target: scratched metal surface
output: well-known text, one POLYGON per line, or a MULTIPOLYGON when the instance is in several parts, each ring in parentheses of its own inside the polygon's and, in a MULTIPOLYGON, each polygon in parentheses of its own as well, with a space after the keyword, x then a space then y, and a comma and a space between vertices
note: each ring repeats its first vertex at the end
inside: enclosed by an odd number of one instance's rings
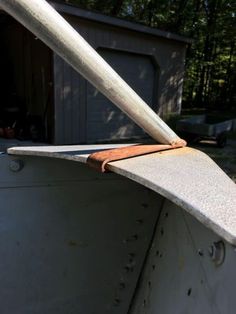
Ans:
MULTIPOLYGON (((108 165, 109 169, 114 172, 137 182, 162 195, 184 209, 213 231, 232 244, 236 245, 236 187, 232 180, 204 153, 190 148, 182 148, 169 151, 113 162, 108 165)), ((35 147, 31 148, 17 147, 8 150, 9 154, 46 156, 55 158, 72 159, 75 161, 86 162, 89 153, 102 149, 117 147, 114 145, 110 146, 82 145, 81 146, 51 147, 35 147)))
POLYGON ((10 155, 17 155, 34 156, 49 157, 76 161, 86 163, 88 156, 93 153, 108 149, 110 149, 133 145, 131 144, 97 144, 95 145, 70 145, 56 146, 52 145, 48 146, 38 146, 16 147, 12 147, 7 150, 10 155))
POLYGON ((187 213, 172 203, 166 201, 158 223, 153 241, 136 293, 132 307, 129 314, 155 314, 159 313, 164 314, 234 314, 236 303, 235 295, 236 281, 235 262, 236 264, 236 252, 234 248, 226 242, 222 242, 219 236, 212 232, 187 213), (222 259, 220 264, 216 262, 212 253, 212 249, 216 243, 222 243, 222 259))

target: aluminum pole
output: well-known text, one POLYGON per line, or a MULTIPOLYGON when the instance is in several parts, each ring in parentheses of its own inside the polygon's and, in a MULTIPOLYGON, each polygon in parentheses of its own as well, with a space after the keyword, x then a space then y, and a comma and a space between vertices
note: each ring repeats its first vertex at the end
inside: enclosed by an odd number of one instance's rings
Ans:
POLYGON ((6 11, 38 37, 48 46, 66 61, 117 106, 152 137, 157 141, 164 144, 185 144, 165 123, 132 89, 78 33, 55 9, 44 0, 0 0, 0 4, 3 8, 6 11))

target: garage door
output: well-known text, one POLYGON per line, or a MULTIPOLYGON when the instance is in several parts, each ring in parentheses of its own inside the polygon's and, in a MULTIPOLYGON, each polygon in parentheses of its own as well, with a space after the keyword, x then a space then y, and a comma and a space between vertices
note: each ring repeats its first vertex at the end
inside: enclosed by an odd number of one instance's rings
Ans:
MULTIPOLYGON (((88 84, 87 93, 87 141, 89 142, 106 141, 126 139, 144 138, 147 135, 137 126, 119 109, 114 105, 104 96, 95 89, 92 85, 88 84)), ((155 66, 149 57, 147 56, 105 49, 98 50, 103 57, 120 75, 152 108, 155 96, 155 92, 154 88, 157 89, 155 82, 156 72, 155 66)))

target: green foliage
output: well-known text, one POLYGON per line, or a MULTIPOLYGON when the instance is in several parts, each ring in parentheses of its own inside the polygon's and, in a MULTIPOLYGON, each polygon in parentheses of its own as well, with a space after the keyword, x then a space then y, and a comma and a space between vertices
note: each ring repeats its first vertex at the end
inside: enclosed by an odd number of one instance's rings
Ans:
POLYGON ((184 105, 187 106, 201 107, 222 109, 236 107, 235 102, 236 98, 234 88, 236 81, 236 74, 235 41, 236 43, 235 22, 236 8, 233 1, 227 0, 105 0, 66 0, 67 3, 71 3, 87 9, 145 24, 151 27, 155 27, 160 29, 177 33, 192 38, 192 45, 187 49, 186 68, 186 73, 184 87, 184 105))

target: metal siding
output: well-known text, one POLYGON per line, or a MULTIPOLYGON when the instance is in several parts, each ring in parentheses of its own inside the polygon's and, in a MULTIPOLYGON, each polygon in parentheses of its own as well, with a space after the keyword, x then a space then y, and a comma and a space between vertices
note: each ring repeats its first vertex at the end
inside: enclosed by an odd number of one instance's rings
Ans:
POLYGON ((64 108, 63 95, 62 91, 63 85, 63 65, 64 61, 57 55, 55 54, 53 55, 54 61, 54 100, 55 104, 54 117, 55 121, 54 122, 55 128, 54 139, 54 143, 57 144, 62 144, 64 140, 64 135, 63 137, 64 129, 64 111, 63 113, 64 108))
POLYGON ((71 113, 74 111, 72 107, 71 94, 72 83, 71 78, 71 70, 70 66, 69 69, 65 63, 63 65, 64 82, 63 91, 64 112, 64 141, 67 143, 71 143, 72 128, 71 113))
POLYGON ((80 118, 79 106, 80 96, 80 89, 81 91, 80 84, 80 78, 76 72, 72 69, 71 72, 71 102, 72 106, 70 114, 71 116, 71 139, 72 143, 76 143, 77 139, 78 141, 79 130, 79 126, 80 122, 79 118, 80 118))
MULTIPOLYGON (((121 51, 129 53, 133 53, 134 59, 136 54, 146 55, 146 58, 151 57, 154 61, 153 65, 158 69, 158 75, 154 73, 153 101, 155 109, 163 118, 171 112, 179 112, 183 72, 184 47, 182 43, 154 37, 148 35, 140 37, 139 33, 128 30, 124 30, 87 20, 81 20, 67 16, 69 21, 86 40, 96 49, 100 50, 106 48, 113 50, 113 55, 117 51, 121 51), (178 97, 175 96, 178 92, 178 97)), ((58 57, 54 58, 54 67, 57 69, 54 71, 55 91, 55 144, 72 144, 96 141, 96 135, 103 124, 99 124, 98 121, 104 119, 100 116, 97 120, 97 126, 91 125, 92 117, 95 113, 99 114, 100 110, 98 103, 108 101, 102 96, 97 96, 97 99, 92 106, 93 89, 79 74, 67 73, 73 71, 67 64, 62 65, 63 61, 58 57), (67 115, 64 111, 64 76, 66 77, 68 87, 70 76, 70 83, 72 87, 69 104, 67 98, 67 115), (92 108, 93 113, 89 112, 92 108)), ((153 84, 149 84, 145 81, 146 92, 152 94, 148 88, 153 84)), ((129 74, 123 77, 129 81, 130 76, 135 76, 135 74, 129 74)), ((128 62, 124 57, 125 69, 130 63, 130 58, 128 62)), ((141 96, 145 96, 144 88, 141 87, 141 96)), ((110 132, 111 129, 109 125, 106 132, 110 132)), ((120 119, 124 119, 121 114, 120 119)), ((117 123, 118 128, 120 123, 117 123)), ((145 99, 149 102, 149 99, 145 99)))
POLYGON ((85 108, 86 106, 85 99, 86 83, 84 79, 73 69, 68 65, 58 56, 54 53, 54 79, 55 117, 55 139, 54 143, 61 144, 74 144, 78 143, 85 142, 85 128, 86 112, 85 108))
MULTIPOLYGON (((88 112, 87 119, 87 141, 90 142, 108 140, 114 140, 136 138, 145 137, 145 132, 140 128, 119 109, 100 93, 90 84, 88 84, 87 101, 87 108, 88 112)), ((155 74, 155 69, 150 59, 146 56, 111 50, 105 50, 103 49, 98 51, 105 59, 121 76, 148 104, 153 105, 153 93, 155 74)))

